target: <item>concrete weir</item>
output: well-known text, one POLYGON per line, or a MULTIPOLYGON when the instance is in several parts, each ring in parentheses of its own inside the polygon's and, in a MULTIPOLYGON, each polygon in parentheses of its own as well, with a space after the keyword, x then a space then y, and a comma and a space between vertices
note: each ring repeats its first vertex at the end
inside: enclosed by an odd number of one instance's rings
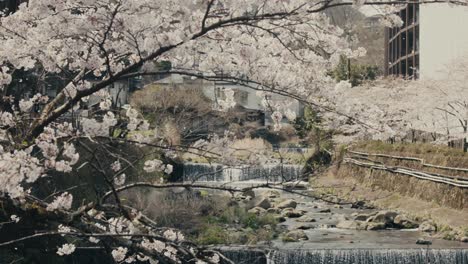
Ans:
POLYGON ((270 182, 283 182, 296 180, 300 180, 302 177, 302 172, 303 166, 299 165, 282 164, 278 165, 245 165, 232 167, 220 164, 198 163, 185 163, 183 167, 183 180, 186 181, 211 182, 236 182, 247 181, 270 182))
POLYGON ((287 264, 291 263, 298 264, 390 264, 426 264, 430 263, 439 264, 464 264, 468 263, 468 249, 333 249, 283 250, 279 249, 262 251, 263 250, 235 248, 225 248, 221 250, 223 254, 235 263, 266 264, 287 264))

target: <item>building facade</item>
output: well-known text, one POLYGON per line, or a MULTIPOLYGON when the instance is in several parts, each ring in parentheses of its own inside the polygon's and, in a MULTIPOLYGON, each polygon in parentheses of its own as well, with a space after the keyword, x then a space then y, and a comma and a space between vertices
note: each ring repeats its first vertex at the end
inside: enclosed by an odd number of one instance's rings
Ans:
MULTIPOLYGON (((262 113, 264 120, 261 122, 265 125, 272 125, 271 114, 263 105, 262 102, 263 98, 257 95, 256 90, 237 84, 225 81, 217 81, 213 82, 197 78, 193 78, 177 74, 171 74, 153 83, 159 86, 175 89, 192 88, 201 89, 206 97, 213 102, 216 109, 216 101, 225 99, 225 92, 228 88, 234 91, 234 98, 237 110, 242 109, 243 112, 248 113, 262 113)), ((286 108, 294 113, 298 117, 303 116, 304 110, 304 105, 300 102, 296 100, 289 100, 291 102, 286 108)), ((272 102, 283 102, 289 99, 284 96, 276 94, 272 94, 269 98, 272 102)), ((284 117, 283 122, 288 122, 287 118, 284 117)))
POLYGON ((418 4, 408 4, 407 7, 399 12, 400 17, 404 23, 402 27, 389 28, 385 29, 385 63, 384 67, 386 75, 399 75, 406 78, 415 79, 419 77, 418 72, 420 59, 419 48, 419 41, 420 27, 419 23, 420 7, 418 4))
POLYGON ((404 24, 402 27, 392 28, 385 29, 385 75, 395 75, 410 79, 441 79, 447 76, 447 66, 462 57, 468 57, 468 35, 464 26, 468 24, 468 7, 452 5, 443 3, 425 5, 415 4, 409 4, 398 13, 404 24))

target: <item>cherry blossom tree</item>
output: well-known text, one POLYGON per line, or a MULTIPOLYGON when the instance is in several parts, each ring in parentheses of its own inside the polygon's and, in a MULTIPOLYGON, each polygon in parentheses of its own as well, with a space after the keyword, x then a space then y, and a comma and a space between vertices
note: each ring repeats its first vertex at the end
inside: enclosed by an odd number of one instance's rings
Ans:
POLYGON ((445 144, 452 140, 463 139, 467 138, 468 100, 465 94, 467 73, 465 69, 466 59, 462 58, 447 67, 447 74, 445 78, 436 80, 406 80, 398 78, 383 78, 374 82, 368 82, 360 86, 351 88, 349 82, 339 82, 334 89, 322 91, 324 103, 328 103, 330 107, 351 117, 355 120, 365 120, 364 124, 350 120, 348 116, 340 116, 332 112, 325 114, 329 120, 328 125, 333 129, 340 131, 341 139, 348 142, 357 139, 371 138, 380 140, 395 139, 402 139, 414 136, 415 131, 424 132, 430 135, 432 141, 445 144))
MULTIPOLYGON (((383 8, 382 22, 391 24, 401 22, 392 12, 399 9, 405 2, 360 1, 346 2, 291 0, 255 1, 241 0, 79 0, 30 0, 20 5, 16 13, 3 15, 0 19, 0 85, 2 90, 12 82, 16 71, 33 71, 40 68, 44 80, 51 76, 59 76, 67 84, 57 88, 57 95, 52 98, 39 94, 23 98, 3 97, 1 105, 9 106, 0 110, 0 197, 3 209, 0 217, 8 219, 8 225, 27 225, 31 228, 10 236, 1 236, 0 247, 13 247, 17 244, 30 240, 63 237, 63 244, 53 250, 59 256, 66 256, 87 248, 98 249, 118 263, 146 262, 157 263, 206 263, 230 262, 219 253, 198 247, 188 241, 176 230, 161 230, 147 217, 137 210, 123 203, 119 196, 122 191, 142 187, 152 188, 193 187, 227 190, 223 187, 140 182, 127 184, 125 174, 138 161, 126 159, 115 145, 126 144, 157 149, 162 155, 157 160, 143 155, 137 160, 144 160, 144 170, 153 173, 170 174, 172 166, 164 162, 164 157, 176 155, 178 151, 192 151, 188 147, 170 145, 163 141, 138 111, 127 105, 120 109, 115 109, 105 88, 122 79, 138 76, 157 74, 151 66, 160 61, 170 61, 173 66, 172 72, 214 81, 221 80, 238 83, 266 94, 275 93, 329 110, 314 102, 315 91, 335 86, 328 73, 336 64, 341 55, 354 56, 362 52, 350 49, 341 29, 330 24, 323 10, 345 6, 377 5, 383 8), (62 177, 74 177, 85 167, 107 184, 105 190, 96 190, 97 200, 78 199, 72 193, 74 188, 44 191, 51 183, 52 174, 62 177), (86 117, 82 108, 91 95, 102 98, 97 111, 88 111, 86 117)), ((218 149, 226 145, 226 139, 216 138, 218 149)), ((279 120, 280 112, 274 112, 275 120, 279 120)), ((228 97, 225 106, 233 106, 228 97)))

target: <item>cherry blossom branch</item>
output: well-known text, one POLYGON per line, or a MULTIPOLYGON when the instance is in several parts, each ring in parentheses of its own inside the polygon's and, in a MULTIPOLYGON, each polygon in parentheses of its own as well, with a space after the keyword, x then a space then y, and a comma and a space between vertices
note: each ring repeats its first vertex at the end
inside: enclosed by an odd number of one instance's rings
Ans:
MULTIPOLYGON (((230 187, 223 185, 214 185, 185 183, 163 184, 154 184, 146 182, 138 182, 136 183, 129 184, 116 189, 116 192, 120 192, 136 188, 168 189, 174 188, 199 189, 206 189, 211 190, 224 191, 232 193, 241 193, 246 192, 252 190, 264 188, 265 189, 270 189, 282 191, 300 196, 317 199, 332 204, 349 205, 355 203, 349 202, 338 202, 329 200, 319 196, 297 191, 283 187, 279 187, 279 185, 274 184, 270 183, 260 184, 248 187, 240 188, 230 187)), ((103 195, 101 199, 103 204, 112 194, 111 190, 103 195)))

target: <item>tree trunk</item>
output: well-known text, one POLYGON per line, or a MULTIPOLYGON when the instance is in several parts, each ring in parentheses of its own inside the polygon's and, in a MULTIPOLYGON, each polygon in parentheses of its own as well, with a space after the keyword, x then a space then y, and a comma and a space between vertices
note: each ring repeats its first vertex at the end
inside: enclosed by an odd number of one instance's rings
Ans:
POLYGON ((465 136, 463 140, 463 150, 465 153, 468 152, 468 146, 466 134, 467 133, 468 121, 466 120, 463 122, 465 123, 464 128, 463 126, 465 136))

